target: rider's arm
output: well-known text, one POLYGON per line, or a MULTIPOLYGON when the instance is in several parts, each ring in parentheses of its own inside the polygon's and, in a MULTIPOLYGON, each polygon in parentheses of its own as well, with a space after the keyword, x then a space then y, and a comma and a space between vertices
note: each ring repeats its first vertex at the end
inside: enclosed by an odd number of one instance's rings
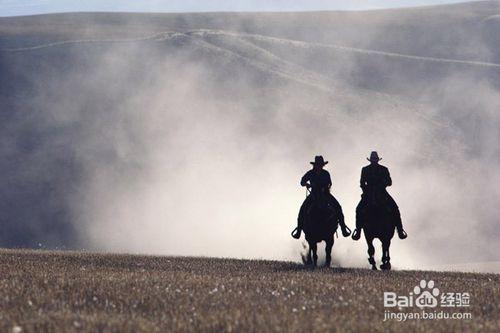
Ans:
POLYGON ((362 189, 364 191, 366 187, 366 178, 365 169, 363 168, 361 172, 360 185, 360 186, 362 189))
POLYGON ((330 174, 327 172, 328 177, 328 181, 327 188, 330 189, 332 185, 332 182, 330 174))
POLYGON ((391 186, 392 184, 392 180, 390 176, 389 170, 388 169, 384 169, 386 170, 385 181, 385 185, 387 186, 391 186))
POLYGON ((302 178, 300 182, 300 185, 302 186, 306 186, 309 184, 307 183, 310 179, 310 171, 308 171, 302 178))

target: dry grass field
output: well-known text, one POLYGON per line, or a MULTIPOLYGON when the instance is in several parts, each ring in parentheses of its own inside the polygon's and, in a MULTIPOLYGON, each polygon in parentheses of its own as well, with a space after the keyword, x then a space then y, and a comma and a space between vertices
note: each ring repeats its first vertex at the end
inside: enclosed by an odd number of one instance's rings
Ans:
POLYGON ((498 331, 500 314, 500 275, 482 274, 410 271, 373 272, 367 269, 333 268, 312 270, 298 264, 286 262, 199 258, 122 255, 20 250, 0 250, 0 332, 60 332, 101 331, 108 332, 163 331, 172 332, 195 331, 251 331, 255 332, 278 331, 337 331, 341 332, 394 331, 498 331), (433 279, 442 291, 470 292, 472 320, 434 320, 384 321, 383 291, 392 291, 405 295, 422 279, 433 279))

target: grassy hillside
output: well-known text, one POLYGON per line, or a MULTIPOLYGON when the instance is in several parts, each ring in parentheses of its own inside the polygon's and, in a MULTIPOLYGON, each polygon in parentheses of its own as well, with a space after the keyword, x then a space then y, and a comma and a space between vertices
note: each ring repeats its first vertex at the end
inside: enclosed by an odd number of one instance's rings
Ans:
POLYGON ((24 332, 113 331, 127 332, 140 331, 285 331, 289 332, 318 331, 442 331, 495 331, 499 329, 500 308, 498 302, 500 290, 500 276, 491 274, 446 273, 418 271, 373 272, 369 270, 336 268, 312 270, 298 264, 285 262, 200 258, 166 257, 12 250, 0 250, 0 265, 2 271, 0 278, 0 328, 3 332, 19 326, 24 332), (384 321, 383 291, 393 291, 402 295, 407 294, 422 279, 433 279, 441 291, 470 292, 472 304, 468 310, 474 317, 469 320, 416 320, 404 322, 384 321))

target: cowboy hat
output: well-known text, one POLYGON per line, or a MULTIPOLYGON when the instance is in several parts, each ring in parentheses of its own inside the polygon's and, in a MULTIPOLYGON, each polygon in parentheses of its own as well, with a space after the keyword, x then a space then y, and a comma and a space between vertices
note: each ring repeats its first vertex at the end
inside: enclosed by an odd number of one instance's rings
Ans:
POLYGON ((319 155, 320 156, 315 156, 315 158, 314 162, 310 162, 310 164, 315 165, 320 165, 324 166, 324 165, 328 164, 328 161, 324 161, 324 160, 323 156, 319 155))
POLYGON ((376 151, 372 151, 369 158, 367 158, 368 161, 373 162, 377 162, 383 159, 381 158, 379 158, 378 153, 376 151))

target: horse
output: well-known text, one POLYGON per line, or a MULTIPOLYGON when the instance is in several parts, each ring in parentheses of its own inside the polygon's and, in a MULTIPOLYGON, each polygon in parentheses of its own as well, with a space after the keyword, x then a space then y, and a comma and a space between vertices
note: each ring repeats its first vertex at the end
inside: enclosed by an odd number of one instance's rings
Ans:
POLYGON ((334 235, 338 227, 339 222, 338 221, 339 213, 329 205, 329 192, 325 191, 324 192, 311 194, 313 196, 309 207, 306 212, 303 230, 305 235, 305 238, 309 246, 306 256, 303 256, 303 262, 310 265, 317 266, 317 261, 318 257, 317 252, 317 242, 325 241, 326 245, 325 249, 326 253, 326 258, 325 267, 330 267, 331 263, 331 254, 334 243, 334 235))
POLYGON ((373 239, 378 238, 382 244, 382 263, 379 268, 382 270, 390 270, 391 268, 389 249, 395 232, 394 214, 387 206, 384 193, 370 193, 364 210, 362 214, 364 235, 368 246, 368 261, 372 266, 372 270, 377 270, 376 262, 374 258, 375 250, 373 243, 373 239))

